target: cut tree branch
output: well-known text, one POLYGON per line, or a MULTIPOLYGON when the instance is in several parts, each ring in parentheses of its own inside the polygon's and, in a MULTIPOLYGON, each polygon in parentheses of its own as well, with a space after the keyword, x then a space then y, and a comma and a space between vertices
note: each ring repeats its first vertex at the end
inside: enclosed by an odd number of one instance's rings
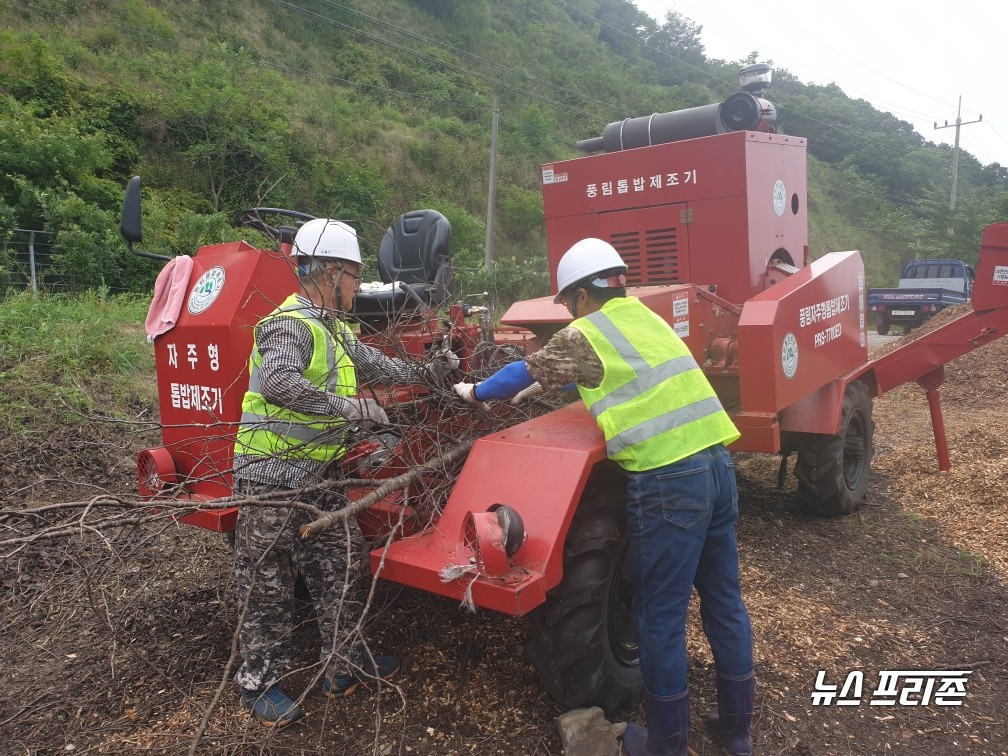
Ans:
POLYGON ((466 456, 474 443, 474 439, 461 443, 444 454, 413 468, 408 472, 387 480, 369 494, 339 510, 327 513, 315 520, 300 527, 299 531, 301 539, 307 539, 327 529, 333 525, 349 518, 366 509, 394 491, 405 487, 417 479, 426 471, 436 468, 452 465, 466 456))

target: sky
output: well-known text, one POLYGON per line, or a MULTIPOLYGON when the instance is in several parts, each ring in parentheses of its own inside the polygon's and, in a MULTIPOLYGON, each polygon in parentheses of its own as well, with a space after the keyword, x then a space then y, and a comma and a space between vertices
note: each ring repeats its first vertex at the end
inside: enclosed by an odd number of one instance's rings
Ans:
MULTIPOLYGON (((995 162, 1008 167, 1008 103, 1002 75, 1008 29, 1008 12, 999 0, 963 0, 953 3, 935 1, 858 0, 773 4, 766 0, 633 0, 640 9, 662 22, 670 9, 702 26, 700 36, 707 58, 740 61, 756 50, 759 59, 788 70, 804 83, 837 84, 849 97, 867 100, 878 109, 910 122, 926 141, 954 144, 960 95, 961 99, 960 149, 970 153, 984 165, 995 162)), ((773 85, 764 95, 773 103, 773 85)))

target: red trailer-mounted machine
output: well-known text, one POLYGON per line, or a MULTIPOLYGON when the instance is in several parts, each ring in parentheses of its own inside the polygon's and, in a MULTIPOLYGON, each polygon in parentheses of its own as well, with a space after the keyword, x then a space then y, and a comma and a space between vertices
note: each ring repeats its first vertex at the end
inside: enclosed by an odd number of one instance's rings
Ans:
MULTIPOLYGON (((877 360, 868 359, 864 271, 859 251, 834 252, 810 261, 806 209, 806 140, 776 133, 773 106, 761 97, 770 69, 759 64, 745 68, 747 89, 717 105, 611 123, 603 136, 582 143, 586 151, 605 151, 542 166, 550 271, 573 242, 592 235, 611 241, 629 266, 629 291, 666 319, 687 344, 743 435, 730 449, 781 455, 781 482, 793 453, 800 500, 813 512, 834 516, 856 511, 867 489, 873 441, 872 398, 905 382, 916 381, 928 392, 940 467, 949 466, 938 398, 945 363, 1004 334, 1008 328, 1008 223, 989 225, 983 235, 971 312, 877 360)), ((596 704, 611 712, 633 701, 641 687, 627 568, 623 473, 606 459, 603 437, 589 412, 578 402, 478 438, 433 525, 409 531, 372 555, 372 569, 385 579, 530 619, 529 652, 545 688, 566 707, 596 704), (487 527, 487 512, 495 514, 499 528, 487 527)), ((291 291, 295 282, 283 254, 259 252, 241 243, 201 248, 195 257, 187 304, 176 328, 155 340, 165 447, 140 454, 141 487, 155 498, 167 483, 200 500, 229 494, 230 446, 245 386, 252 324, 291 291)), ((566 310, 546 297, 513 304, 502 320, 512 330, 491 337, 488 326, 467 325, 459 305, 450 308, 446 329, 417 305, 413 318, 391 321, 382 333, 415 355, 448 338, 471 373, 516 355, 524 337, 535 335, 539 344, 571 320, 566 310)), ((470 414, 448 412, 425 431, 406 433, 382 467, 371 468, 375 483, 422 461, 432 433, 456 423, 480 422, 470 414)), ((220 531, 233 527, 234 511, 215 509, 189 516, 194 523, 220 531)), ((383 499, 369 524, 394 521, 408 502, 404 494, 383 499)), ((374 489, 363 483, 353 498, 374 489)))
MULTIPOLYGON (((276 248, 259 249, 241 241, 200 247, 179 293, 163 296, 162 300, 179 299, 182 303, 174 326, 153 338, 163 445, 142 451, 137 458, 138 486, 144 497, 213 503, 179 519, 216 532, 233 531, 238 509, 220 502, 231 495, 233 448, 249 378, 248 367, 255 324, 299 288, 290 252, 297 226, 314 216, 275 208, 255 208, 241 212, 239 222, 276 239, 276 248), (291 220, 294 225, 270 226, 276 217, 291 220)), ((361 339, 397 356, 423 363, 434 349, 447 345, 461 358, 466 373, 487 375, 502 364, 523 356, 528 331, 505 328, 494 331, 487 307, 447 302, 451 287, 450 224, 438 211, 423 210, 404 213, 384 235, 378 253, 378 272, 385 283, 372 285, 358 293, 355 311, 361 339)), ((343 463, 363 477, 385 480, 423 461, 431 432, 450 430, 459 418, 450 412, 430 426, 417 424, 406 433, 367 437, 352 449, 343 463)), ((132 249, 140 239, 140 179, 134 176, 127 187, 121 231, 135 254, 174 263, 171 258, 132 249)), ((399 521, 401 495, 378 503, 361 516, 363 530, 372 538, 389 529, 386 520, 399 521)), ((410 406, 430 391, 422 387, 369 387, 385 405, 410 406)), ((414 530, 420 516, 404 518, 404 533, 414 530)), ((366 488, 350 489, 352 500, 367 494, 366 488)))

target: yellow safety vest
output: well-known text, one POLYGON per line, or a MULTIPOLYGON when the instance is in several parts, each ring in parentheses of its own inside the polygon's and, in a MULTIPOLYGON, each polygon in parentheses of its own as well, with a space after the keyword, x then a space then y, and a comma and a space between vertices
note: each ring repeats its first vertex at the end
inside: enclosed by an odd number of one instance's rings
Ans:
POLYGON ((570 325, 584 335, 601 360, 604 372, 600 387, 592 388, 577 385, 580 396, 604 433, 608 456, 629 472, 639 472, 668 465, 718 443, 728 444, 741 437, 689 350, 668 323, 633 296, 608 300, 599 311, 573 321, 570 325))
MULTIPOLYGON (((320 462, 342 457, 345 452, 344 439, 347 423, 343 418, 308 415, 271 404, 261 394, 261 358, 255 333, 249 364, 249 387, 243 399, 241 420, 236 441, 235 454, 310 459, 320 462)), ((313 338, 313 353, 303 376, 317 388, 342 396, 356 395, 357 385, 355 368, 343 345, 350 334, 338 319, 335 324, 340 333, 335 334, 299 304, 295 295, 291 295, 284 303, 259 323, 280 315, 298 317, 309 327, 313 338)))

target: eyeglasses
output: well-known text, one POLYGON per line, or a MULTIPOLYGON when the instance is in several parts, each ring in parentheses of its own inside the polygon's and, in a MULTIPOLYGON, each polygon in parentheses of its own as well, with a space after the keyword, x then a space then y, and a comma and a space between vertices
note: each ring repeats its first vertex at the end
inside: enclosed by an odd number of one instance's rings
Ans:
POLYGON ((340 268, 340 272, 354 279, 355 286, 359 287, 362 280, 362 275, 365 269, 363 265, 357 273, 353 273, 345 267, 341 266, 340 268))

